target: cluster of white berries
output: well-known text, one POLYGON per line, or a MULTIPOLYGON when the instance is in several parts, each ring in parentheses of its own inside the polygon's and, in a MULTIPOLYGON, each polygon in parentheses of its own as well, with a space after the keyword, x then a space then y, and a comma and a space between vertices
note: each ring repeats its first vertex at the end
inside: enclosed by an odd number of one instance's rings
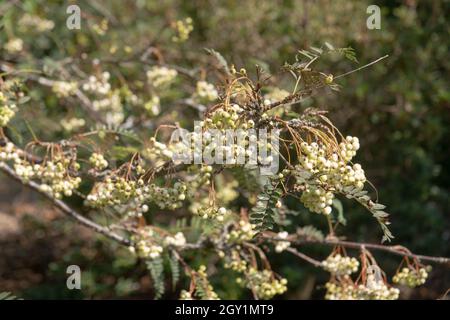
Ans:
POLYGON ((21 28, 25 28, 35 32, 39 32, 40 33, 48 31, 53 29, 55 25, 53 21, 39 17, 39 16, 26 13, 20 19, 18 23, 19 27, 21 28))
POLYGON ((90 156, 89 161, 90 163, 95 169, 100 171, 106 169, 108 166, 108 162, 104 157, 103 155, 95 152, 90 156))
POLYGON ((129 199, 135 195, 136 191, 136 182, 133 180, 128 180, 123 177, 113 176, 115 177, 108 177, 102 182, 96 184, 87 197, 86 200, 87 205, 96 208, 100 207, 118 205, 126 203, 129 199))
POLYGON ((390 288, 380 279, 377 280, 373 274, 367 276, 366 284, 354 284, 347 276, 346 281, 340 282, 328 282, 325 286, 327 290, 325 297, 328 300, 395 300, 399 298, 400 291, 396 288, 390 288))
POLYGON ((183 204, 183 202, 186 198, 187 189, 187 185, 183 182, 175 182, 173 187, 160 187, 154 184, 138 189, 138 196, 142 196, 146 200, 154 202, 159 208, 164 209, 174 210, 181 207, 183 204))
POLYGON ((11 38, 5 43, 4 48, 8 53, 13 54, 20 52, 23 50, 23 40, 19 38, 11 38))
POLYGON ((198 169, 197 165, 193 171, 192 169, 193 172, 197 171, 197 173, 189 183, 189 187, 193 190, 197 190, 201 187, 205 185, 209 185, 210 183, 211 174, 213 170, 213 167, 209 165, 203 165, 198 169))
POLYGON ((152 96, 152 98, 144 104, 144 107, 148 112, 150 116, 157 116, 161 112, 160 99, 158 96, 152 96))
POLYGON ((168 144, 157 142, 155 138, 150 138, 150 146, 146 149, 145 156, 151 160, 162 163, 168 161, 188 163, 192 163, 196 155, 201 154, 204 158, 205 162, 213 161, 225 163, 228 166, 232 166, 246 164, 249 166, 255 166, 259 163, 265 165, 271 164, 273 160, 273 146, 267 141, 268 137, 259 139, 256 130, 247 130, 254 128, 255 124, 254 120, 246 120, 243 114, 243 110, 238 104, 233 104, 229 106, 223 106, 209 113, 205 119, 194 126, 194 131, 186 134, 182 139, 175 139, 168 144), (236 136, 227 134, 226 130, 238 130, 236 136))
POLYGON ((183 182, 176 182, 173 187, 160 187, 155 184, 146 185, 142 179, 134 180, 130 180, 117 176, 111 176, 101 182, 96 184, 87 197, 87 204, 93 207, 114 206, 122 205, 128 203, 134 207, 134 209, 129 209, 128 214, 131 216, 141 216, 143 212, 147 212, 149 208, 146 202, 154 202, 159 208, 173 210, 182 206, 183 202, 186 198, 187 190, 187 185, 183 182))
POLYGON ((67 97, 75 93, 78 88, 78 86, 77 82, 71 81, 73 82, 63 81, 55 81, 52 87, 52 91, 59 97, 62 98, 67 97))
MULTIPOLYGON (((278 294, 283 294, 287 289, 287 279, 283 278, 279 280, 275 278, 273 272, 269 270, 265 270, 259 271, 251 266, 248 271, 246 275, 246 279, 244 281, 249 289, 253 290, 260 299, 270 299, 274 296, 278 294)), ((238 278, 238 282, 242 282, 242 279, 238 278)))
POLYGON ((166 85, 172 82, 176 77, 178 73, 176 70, 172 69, 162 66, 155 66, 148 70, 146 74, 148 81, 153 87, 158 88, 166 85))
POLYGON ((4 160, 14 159, 14 167, 15 173, 25 181, 28 181, 32 179, 38 179, 42 182, 39 187, 41 191, 46 193, 58 199, 62 198, 62 196, 71 196, 74 190, 78 188, 81 182, 81 178, 74 176, 80 167, 79 164, 67 158, 57 155, 50 160, 39 164, 33 164, 28 161, 17 156, 17 152, 14 151, 14 146, 10 143, 8 143, 5 148, 5 158, 2 151, 0 154, 0 159, 7 158, 4 160))
MULTIPOLYGON (((290 242, 288 241, 277 241, 275 247, 275 251, 278 253, 280 253, 289 248, 290 244, 290 242)), ((283 239, 287 239, 288 235, 288 232, 284 231, 278 233, 276 238, 279 240, 283 239)))
POLYGON ((196 288, 201 287, 202 287, 203 294, 202 299, 207 300, 218 300, 220 299, 212 286, 209 282, 207 277, 206 266, 202 265, 201 265, 197 271, 196 274, 196 288))
POLYGON ((106 71, 102 73, 101 73, 99 77, 93 76, 88 77, 88 81, 83 84, 82 89, 85 91, 101 95, 105 95, 111 90, 111 86, 109 82, 110 77, 110 73, 106 71))
POLYGON ((404 267, 400 272, 398 272, 393 276, 392 281, 399 284, 408 286, 412 288, 415 287, 419 286, 425 283, 428 276, 428 272, 427 272, 426 268, 421 268, 417 269, 413 268, 408 268, 404 267))
POLYGON ((17 109, 16 105, 13 103, 9 103, 8 100, 5 95, 1 92, 0 93, 0 127, 3 127, 7 125, 13 116, 14 116, 17 109))
POLYGON ((70 160, 65 158, 61 159, 55 158, 54 161, 48 161, 41 165, 34 165, 33 169, 35 172, 35 176, 42 180, 42 184, 40 185, 40 189, 45 192, 48 193, 58 199, 62 194, 66 196, 71 196, 74 190, 78 188, 81 182, 81 177, 72 177, 69 171, 78 171, 79 167, 80 167, 78 163, 71 164, 70 160))
POLYGON ((19 161, 19 155, 13 143, 9 142, 7 142, 4 146, 0 146, 0 161, 8 161, 10 160, 19 161))
POLYGON ((180 298, 178 299, 183 300, 193 300, 193 298, 190 292, 189 292, 185 290, 181 290, 180 294, 180 298))
MULTIPOLYGON (((93 94, 95 98, 92 102, 92 108, 96 111, 102 112, 104 115, 106 123, 113 125, 118 125, 122 123, 125 117, 122 103, 121 90, 117 89, 113 90, 110 83, 110 73, 106 71, 96 76, 90 76, 87 81, 82 85, 82 89, 93 94)), ((126 91, 123 93, 125 101, 127 99, 131 103, 130 99, 133 100, 133 95, 126 91)))
POLYGON ((238 227, 234 229, 226 235, 226 239, 230 242, 236 242, 238 243, 246 241, 250 241, 255 236, 256 232, 254 225, 253 225, 249 222, 245 220, 240 220, 237 226, 238 227))
POLYGON ((186 239, 183 233, 181 232, 177 232, 173 237, 171 236, 167 236, 164 240, 165 245, 169 246, 178 247, 183 247, 186 243, 186 239))
POLYGON ((185 235, 181 232, 177 232, 174 236, 161 236, 161 234, 156 233, 152 228, 147 226, 139 230, 138 233, 133 235, 132 239, 135 245, 128 247, 130 251, 137 254, 140 258, 147 258, 154 259, 160 256, 163 252, 165 247, 183 247, 186 243, 185 235))
POLYGON ((172 41, 177 42, 184 42, 189 39, 189 35, 193 30, 193 22, 192 18, 189 17, 183 20, 179 20, 173 23, 172 22, 172 27, 175 31, 176 33, 177 34, 172 37, 172 41))
POLYGON ((174 154, 169 145, 169 148, 166 144, 156 141, 155 137, 151 137, 150 140, 150 145, 147 149, 146 152, 149 156, 150 158, 157 159, 162 159, 164 162, 172 160, 174 154))
POLYGON ((108 30, 109 26, 108 25, 108 20, 104 19, 103 19, 99 22, 101 23, 96 23, 92 25, 92 30, 100 36, 104 36, 108 30))
POLYGON ((241 259, 239 254, 237 250, 232 250, 231 253, 230 257, 226 257, 228 258, 228 260, 224 265, 225 268, 233 270, 238 272, 243 273, 247 270, 247 263, 245 260, 241 259))
POLYGON ((196 90, 194 94, 194 98, 199 101, 202 102, 210 102, 216 100, 218 97, 218 91, 215 89, 214 85, 209 83, 205 81, 198 81, 196 85, 196 90))
POLYGON ((334 274, 334 275, 339 276, 349 275, 358 271, 359 266, 359 262, 356 258, 345 256, 341 256, 339 253, 334 255, 330 255, 326 260, 322 261, 322 267, 327 271, 334 274))
POLYGON ((372 274, 367 276, 366 285, 359 284, 357 292, 357 298, 361 300, 394 300, 398 299, 400 291, 396 288, 389 288, 382 279, 376 279, 375 275, 372 274))
POLYGON ((143 258, 147 258, 154 259, 160 256, 163 251, 163 247, 159 245, 154 244, 150 245, 144 240, 140 240, 136 245, 138 257, 139 256, 143 258))
POLYGON ((64 130, 68 132, 71 132, 77 130, 85 125, 85 120, 81 118, 77 118, 73 117, 73 118, 66 119, 62 119, 60 123, 64 130))
POLYGON ((224 217, 227 212, 226 208, 222 207, 218 208, 214 206, 208 205, 202 206, 204 205, 201 206, 192 208, 192 212, 197 215, 203 218, 204 219, 214 219, 220 222, 224 221, 224 217))
POLYGON ((163 251, 163 247, 155 242, 155 234, 151 227, 145 227, 140 229, 138 233, 132 236, 132 239, 135 245, 128 248, 133 253, 134 253, 141 258, 146 259, 153 259, 157 258, 161 255, 163 251))
POLYGON ((344 141, 339 144, 339 153, 334 152, 330 154, 327 150, 326 146, 320 143, 313 142, 309 144, 305 142, 301 143, 302 154, 299 160, 300 164, 299 169, 305 170, 314 174, 317 176, 313 184, 307 184, 301 198, 302 203, 312 212, 321 213, 327 215, 331 213, 332 209, 331 207, 334 197, 333 191, 338 190, 346 186, 354 186, 355 188, 362 189, 366 180, 364 171, 358 163, 351 166, 347 164, 355 156, 356 152, 359 148, 359 140, 355 137, 348 136, 344 141))
POLYGON ((120 95, 119 90, 114 90, 109 93, 106 97, 92 101, 92 106, 95 111, 102 111, 105 115, 105 119, 107 123, 112 124, 118 125, 124 120, 124 116, 122 104, 120 95))
POLYGON ((254 127, 254 121, 252 120, 245 122, 240 123, 238 120, 243 120, 242 115, 244 110, 237 104, 233 104, 226 108, 219 108, 213 111, 205 120, 203 124, 208 129, 234 129, 238 128, 245 129, 249 129, 254 127))
POLYGON ((359 139, 357 137, 347 136, 346 139, 339 144, 341 157, 346 161, 351 161, 351 160, 356 154, 356 152, 360 147, 359 139))
POLYGON ((302 194, 300 199, 307 209, 313 212, 328 215, 330 214, 332 210, 331 206, 333 201, 334 195, 333 193, 325 190, 318 186, 310 185, 305 190, 302 194))

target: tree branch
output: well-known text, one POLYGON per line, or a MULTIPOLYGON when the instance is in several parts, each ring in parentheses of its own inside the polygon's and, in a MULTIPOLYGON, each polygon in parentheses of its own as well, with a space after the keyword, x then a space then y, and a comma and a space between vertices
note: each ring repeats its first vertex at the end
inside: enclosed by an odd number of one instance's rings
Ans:
POLYGON ((450 265, 450 258, 447 257, 431 256, 416 254, 412 253, 406 248, 402 246, 398 245, 392 246, 388 246, 379 244, 367 243, 363 243, 347 241, 336 239, 326 239, 322 240, 312 239, 303 239, 296 236, 292 235, 286 239, 280 239, 275 236, 271 236, 263 235, 262 238, 271 241, 290 241, 290 242, 298 245, 301 244, 317 244, 333 246, 342 246, 348 248, 358 249, 360 250, 364 248, 369 249, 388 252, 392 254, 416 259, 426 261, 443 264, 450 265))
POLYGON ((322 244, 331 245, 338 245, 349 248, 360 249, 367 248, 375 250, 388 252, 396 255, 409 257, 414 258, 420 260, 438 263, 450 265, 450 258, 444 257, 429 256, 425 255, 414 254, 404 247, 399 245, 393 246, 388 246, 379 244, 365 243, 361 243, 348 241, 338 240, 325 240, 321 241, 299 241, 305 243, 305 242, 322 244))
POLYGON ((54 198, 47 194, 42 192, 39 187, 39 184, 33 181, 24 182, 9 166, 4 163, 0 162, 0 169, 9 176, 15 180, 41 194, 51 201, 53 205, 65 214, 76 220, 79 223, 91 229, 96 232, 104 235, 109 238, 127 246, 131 245, 131 241, 113 232, 108 228, 100 225, 93 221, 83 216, 70 207, 62 201, 54 198))

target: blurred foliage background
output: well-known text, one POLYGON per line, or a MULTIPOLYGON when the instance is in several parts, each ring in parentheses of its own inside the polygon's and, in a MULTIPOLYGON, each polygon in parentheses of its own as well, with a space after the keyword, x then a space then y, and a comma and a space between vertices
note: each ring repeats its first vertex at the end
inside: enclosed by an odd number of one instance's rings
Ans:
MULTIPOLYGON (((168 21, 192 17, 194 29, 187 43, 164 47, 163 52, 168 62, 190 68, 209 61, 202 48, 213 48, 238 68, 243 67, 253 73, 255 64, 261 65, 269 74, 277 74, 285 61, 292 62, 298 50, 328 42, 337 47, 350 46, 356 50, 360 66, 387 54, 389 58, 365 70, 344 78, 338 82, 342 86, 340 92, 327 92, 307 100, 301 107, 314 106, 331 111, 329 116, 341 132, 359 137, 362 144, 357 161, 365 165, 366 175, 378 189, 379 197, 391 214, 394 243, 405 245, 414 252, 431 255, 450 256, 450 107, 449 75, 450 67, 448 50, 450 1, 388 0, 383 1, 309 0, 238 1, 234 0, 94 1, 35 1, 25 0, 0 2, 2 26, 0 44, 13 36, 21 36, 34 56, 49 62, 88 53, 90 58, 110 58, 113 65, 116 58, 133 59, 134 52, 148 44, 170 36, 167 30, 168 21), (21 33, 17 20, 25 11, 54 21, 56 27, 47 35, 21 33), (79 4, 82 14, 81 31, 68 30, 65 25, 67 4, 79 4), (381 7, 381 30, 368 30, 366 26, 367 8, 372 3, 381 7), (90 30, 105 18, 111 27, 105 38, 94 37, 90 30)), ((2 176, 0 182, 0 291, 11 291, 22 298, 149 298, 153 297, 150 279, 145 268, 124 249, 76 225, 56 212, 38 197, 2 176), (78 264, 83 271, 82 290, 67 291, 65 268, 71 264, 78 264)), ((271 256, 274 268, 289 279, 289 291, 281 298, 290 299, 322 298, 327 273, 318 271, 286 255, 271 256)), ((368 214, 358 207, 344 201, 346 219, 345 234, 353 241, 379 242, 380 232, 368 214)), ((403 298, 440 298, 450 286, 450 274, 447 268, 436 266, 425 286, 404 294, 403 298)), ((227 281, 227 271, 213 278, 213 283, 219 295, 225 298, 249 298, 249 293, 227 281)), ((57 102, 48 98, 44 107, 49 120, 37 134, 43 137, 55 137, 49 132, 58 127, 53 118, 58 118, 57 102)), ((340 75, 358 66, 349 62, 331 59, 322 63, 323 71, 340 75)), ((376 253, 376 257, 389 273, 393 273, 400 258, 376 253)), ((324 222, 305 212, 296 217, 298 225, 313 224, 326 230, 324 222)), ((331 249, 313 246, 301 249, 314 256, 325 257, 331 249)), ((162 121, 192 121, 185 116, 163 111, 162 121)), ((31 91, 32 97, 45 97, 45 91, 31 91)), ((292 209, 303 210, 297 201, 288 204, 292 209)), ((177 289, 166 293, 166 298, 176 298, 177 289)), ((130 74, 140 72, 138 67, 127 69, 130 74)), ((287 82, 276 85, 292 90, 287 82)), ((201 261, 203 257, 199 253, 191 258, 201 261)))

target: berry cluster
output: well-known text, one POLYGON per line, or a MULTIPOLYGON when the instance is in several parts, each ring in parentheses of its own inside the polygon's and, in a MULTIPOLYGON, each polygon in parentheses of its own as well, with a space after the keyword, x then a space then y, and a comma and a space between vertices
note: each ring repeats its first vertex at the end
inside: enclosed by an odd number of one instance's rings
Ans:
MULTIPOLYGON (((280 253, 287 249, 290 245, 290 242, 288 241, 277 241, 275 247, 275 251, 278 253, 280 253)), ((277 238, 278 240, 282 240, 287 239, 288 235, 288 232, 284 231, 277 233, 277 238)))
POLYGON ((3 127, 7 125, 13 116, 14 116, 17 109, 16 105, 13 103, 9 103, 9 102, 6 96, 1 92, 0 93, 0 127, 3 127))
POLYGON ((240 220, 236 228, 229 232, 226 236, 227 241, 231 242, 232 243, 239 243, 252 240, 256 233, 255 227, 249 222, 245 220, 240 220))
POLYGON ((203 218, 204 219, 214 219, 220 222, 224 221, 224 217, 227 212, 226 208, 222 207, 218 208, 214 206, 210 205, 200 205, 202 206, 192 208, 193 213, 203 218))
POLYGON ((194 190, 198 190, 201 187, 205 185, 209 185, 210 184, 211 174, 213 170, 213 167, 209 165, 204 165, 199 168, 196 166, 189 170, 192 172, 196 172, 196 173, 191 181, 189 181, 189 185, 190 189, 194 190))
POLYGON ((173 23, 172 22, 172 27, 175 31, 176 33, 177 34, 172 37, 172 41, 177 42, 184 42, 189 39, 189 35, 193 30, 193 22, 192 18, 189 17, 183 20, 179 20, 173 23))
POLYGON ((112 124, 118 125, 123 121, 125 116, 123 110, 121 98, 119 90, 114 90, 110 92, 103 98, 92 101, 92 106, 95 111, 100 111, 104 113, 105 119, 107 123, 112 124))
POLYGON ((247 263, 245 260, 241 259, 239 254, 237 250, 232 250, 230 255, 227 260, 228 260, 224 265, 224 267, 238 272, 243 273, 247 270, 247 263))
POLYGON ((171 161, 173 157, 174 154, 172 150, 172 145, 167 146, 166 144, 159 142, 153 137, 151 137, 150 140, 150 145, 146 150, 146 154, 150 159, 155 160, 162 160, 162 162, 171 161))
POLYGON ((385 284, 383 280, 377 280, 373 274, 367 276, 366 284, 354 284, 348 276, 344 276, 345 281, 338 282, 334 281, 326 283, 325 287, 327 290, 325 297, 328 300, 395 300, 399 298, 399 291, 397 288, 389 287, 385 284))
MULTIPOLYGON (((107 178, 103 181, 96 184, 87 197, 86 200, 87 205, 95 208, 107 206, 111 206, 123 204, 136 194, 136 189, 137 185, 136 181, 126 179, 123 177, 116 176, 112 176, 107 178)), ((140 180, 142 185, 144 183, 140 180)))
POLYGON ((79 164, 71 159, 65 157, 61 154, 54 155, 52 159, 39 163, 34 164, 25 159, 20 158, 15 148, 11 143, 7 143, 7 144, 0 154, 0 159, 5 160, 14 160, 14 169, 16 174, 24 181, 28 181, 32 179, 36 179, 40 180, 40 190, 48 194, 57 199, 59 199, 63 196, 72 196, 74 190, 78 188, 81 182, 81 178, 76 176, 80 166, 79 164))
POLYGON ((359 164, 347 165, 355 155, 359 147, 359 140, 355 137, 348 136, 344 141, 339 144, 339 152, 330 153, 324 144, 313 142, 309 144, 305 142, 301 142, 301 149, 302 153, 299 160, 300 164, 297 168, 314 174, 317 178, 311 183, 306 185, 303 193, 300 199, 305 206, 313 212, 320 213, 327 215, 331 213, 332 209, 331 207, 334 197, 333 191, 338 190, 347 186, 352 186, 359 189, 363 189, 366 178, 363 170, 359 164))
POLYGON ((185 290, 181 290, 180 295, 179 301, 180 300, 193 300, 192 294, 189 292, 185 290))
POLYGON ((392 281, 399 284, 408 286, 412 288, 419 286, 425 283, 428 276, 428 272, 427 272, 426 268, 421 267, 423 268, 416 269, 411 267, 407 268, 405 267, 394 275, 392 281))
POLYGON ((77 118, 73 117, 73 118, 66 119, 62 119, 60 123, 64 130, 68 132, 76 131, 85 125, 85 120, 81 118, 77 118))
POLYGON ((340 155, 346 162, 351 161, 351 160, 356 154, 356 152, 360 147, 359 139, 356 137, 347 136, 346 139, 339 144, 340 150, 340 155))
POLYGON ((110 73, 108 72, 102 72, 99 77, 93 76, 89 77, 87 82, 86 82, 82 85, 82 89, 85 91, 100 95, 106 95, 111 90, 111 86, 109 82, 110 78, 110 73))
POLYGON ((11 38, 5 43, 4 48, 8 53, 13 54, 21 52, 23 49, 23 40, 20 38, 11 38))
POLYGON ((78 163, 72 163, 71 159, 64 158, 56 157, 51 161, 47 161, 42 165, 37 164, 32 167, 35 173, 35 177, 40 178, 42 182, 40 189, 58 199, 62 197, 62 194, 66 196, 71 196, 74 190, 78 188, 81 182, 81 177, 72 177, 72 172, 76 172, 80 167, 78 163))
POLYGON ((220 299, 217 294, 214 290, 212 286, 209 282, 207 276, 206 270, 206 266, 202 265, 201 265, 197 271, 195 273, 196 288, 197 294, 201 299, 206 300, 218 300, 220 299))
POLYGON ((332 210, 331 206, 334 198, 334 194, 318 186, 310 185, 305 190, 301 195, 300 199, 307 209, 313 212, 328 215, 330 214, 332 210))
POLYGON ((245 129, 253 128, 254 124, 253 120, 249 123, 242 122, 242 117, 244 110, 237 104, 233 104, 228 107, 219 108, 211 112, 207 117, 204 122, 204 126, 208 129, 234 129, 238 128, 245 129))
POLYGON ((349 275, 358 271, 359 265, 359 261, 353 257, 343 256, 339 254, 330 255, 326 260, 322 261, 322 267, 327 271, 334 274, 334 275, 339 276, 349 275))
POLYGON ((106 169, 108 166, 108 162, 104 157, 102 154, 97 153, 93 152, 89 159, 90 164, 95 168, 95 169, 100 171, 106 169))
POLYGON ((56 95, 57 96, 61 98, 67 97, 74 94, 78 88, 78 86, 77 82, 57 81, 55 81, 52 87, 52 90, 56 95))
POLYGON ((159 115, 160 111, 161 113, 160 98, 157 96, 151 96, 153 97, 144 104, 144 108, 146 109, 150 116, 154 117, 155 116, 159 115))
POLYGON ((142 197, 146 200, 154 202, 159 208, 164 209, 168 209, 173 210, 179 208, 183 205, 183 202, 186 198, 187 189, 187 185, 183 182, 177 182, 171 187, 160 187, 154 184, 149 185, 139 189, 137 194, 142 197), (140 192, 142 189, 142 193, 140 192))
POLYGON ((4 146, 0 146, 0 161, 8 161, 10 160, 19 161, 19 155, 13 143, 9 142, 7 142, 4 146))
POLYGON ((245 285, 255 293, 259 299, 270 299, 274 296, 278 294, 283 294, 287 289, 287 280, 283 278, 279 280, 275 278, 273 272, 269 270, 265 270, 259 271, 251 266, 246 274, 246 278, 244 281, 245 285))
POLYGON ((194 98, 195 99, 201 102, 210 102, 216 100, 218 97, 218 93, 214 86, 214 85, 211 84, 205 81, 198 81, 196 85, 196 90, 193 96, 194 98))
POLYGON ((133 253, 135 253, 139 257, 145 259, 154 259, 160 257, 163 251, 163 247, 155 241, 157 237, 155 233, 151 227, 145 227, 140 229, 138 233, 132 236, 132 240, 135 245, 128 248, 133 253))
POLYGON ((21 28, 30 30, 34 32, 38 32, 40 33, 48 31, 53 29, 55 25, 53 21, 51 20, 45 19, 38 16, 25 13, 20 19, 18 23, 18 24, 21 28))
POLYGON ((167 236, 164 240, 164 244, 167 246, 179 247, 183 247, 186 243, 186 239, 183 233, 181 232, 177 232, 173 237, 171 236, 167 236))
POLYGON ((162 87, 172 82, 176 77, 178 73, 176 70, 165 67, 154 66, 149 70, 146 73, 148 81, 154 88, 157 88, 162 87))

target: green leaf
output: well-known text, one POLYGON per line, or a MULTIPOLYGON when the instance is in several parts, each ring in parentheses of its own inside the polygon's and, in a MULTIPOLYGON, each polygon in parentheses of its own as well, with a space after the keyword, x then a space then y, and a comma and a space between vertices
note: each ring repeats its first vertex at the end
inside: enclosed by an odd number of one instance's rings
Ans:
POLYGON ((213 56, 217 61, 219 65, 219 67, 229 75, 231 74, 229 69, 228 64, 224 57, 218 52, 213 49, 211 49, 205 48, 205 51, 209 54, 213 56))
POLYGON ((155 292, 155 299, 157 299, 161 298, 165 291, 164 280, 164 270, 163 261, 162 257, 158 257, 156 258, 147 260, 146 263, 148 269, 153 280, 153 285, 155 292))
POLYGON ((275 218, 277 214, 277 210, 275 206, 277 202, 281 196, 282 192, 278 187, 278 183, 274 185, 272 181, 268 181, 263 190, 257 197, 258 200, 255 205, 252 209, 250 215, 250 222, 255 225, 257 231, 262 231, 274 228, 275 222, 275 218))
POLYGON ((14 295, 10 292, 0 292, 0 300, 23 300, 19 298, 14 295))
POLYGON ((174 290, 180 278, 180 265, 178 260, 173 253, 172 255, 169 255, 169 263, 171 271, 172 277, 172 287, 174 290))
POLYGON ((338 211, 338 217, 337 215, 338 222, 342 224, 342 225, 346 225, 347 222, 344 216, 344 212, 342 202, 338 199, 333 199, 333 203, 332 204, 334 208, 338 211))

